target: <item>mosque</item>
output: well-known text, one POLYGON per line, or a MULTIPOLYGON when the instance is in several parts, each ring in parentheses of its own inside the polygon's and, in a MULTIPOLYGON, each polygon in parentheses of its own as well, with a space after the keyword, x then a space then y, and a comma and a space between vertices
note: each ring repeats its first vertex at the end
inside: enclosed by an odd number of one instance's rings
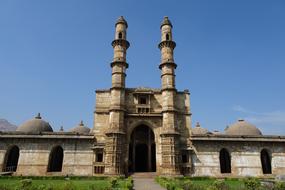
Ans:
POLYGON ((112 84, 110 88, 96 90, 96 102, 94 114, 94 121, 92 130, 86 127, 83 122, 69 131, 62 131, 55 132, 50 124, 39 114, 34 118, 25 122, 12 132, 0 132, 0 169, 2 174, 8 173, 19 176, 63 176, 67 175, 82 176, 125 176, 140 172, 150 172, 164 176, 202 176, 225 177, 256 176, 254 177, 274 176, 285 173, 285 136, 271 136, 265 135, 255 126, 243 120, 239 120, 231 125, 222 132, 211 132, 197 124, 195 128, 191 126, 191 119, 190 94, 188 90, 178 91, 175 85, 175 70, 178 65, 174 60, 174 50, 176 46, 172 31, 173 26, 168 17, 164 17, 160 26, 161 34, 161 41, 158 45, 161 55, 161 61, 159 67, 161 71, 161 88, 129 88, 125 87, 126 71, 129 66, 126 57, 127 50, 131 44, 127 41, 127 32, 128 24, 122 16, 115 22, 115 37, 111 44, 114 50, 113 60, 110 64, 112 72, 112 84))

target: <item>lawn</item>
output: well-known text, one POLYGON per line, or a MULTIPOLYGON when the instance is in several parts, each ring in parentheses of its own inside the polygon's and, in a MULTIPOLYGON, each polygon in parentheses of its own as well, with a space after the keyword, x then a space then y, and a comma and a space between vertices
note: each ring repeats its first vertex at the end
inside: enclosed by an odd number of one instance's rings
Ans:
POLYGON ((272 179, 267 180, 255 178, 247 178, 237 179, 233 178, 219 179, 203 177, 193 178, 189 177, 175 178, 171 178, 157 177, 156 180, 160 185, 164 187, 168 190, 285 190, 285 183, 283 182, 277 182, 272 181, 272 179))
POLYGON ((28 178, 14 177, 0 177, 0 190, 39 190, 106 190, 115 189, 126 190, 131 189, 132 185, 132 181, 130 178, 126 179, 120 178, 92 178, 72 177, 68 179, 65 179, 61 177, 55 178, 57 177, 32 177, 28 178))

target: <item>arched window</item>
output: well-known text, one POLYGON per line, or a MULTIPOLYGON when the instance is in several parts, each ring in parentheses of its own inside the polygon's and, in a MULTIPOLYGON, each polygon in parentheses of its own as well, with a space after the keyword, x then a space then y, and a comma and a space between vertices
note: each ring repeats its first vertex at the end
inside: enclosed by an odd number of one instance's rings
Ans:
POLYGON ((169 40, 169 34, 166 34, 166 40, 169 40))
POLYGON ((123 33, 119 32, 118 37, 120 39, 122 39, 122 34, 123 33))
POLYGON ((19 155, 19 148, 17 146, 13 146, 9 148, 6 153, 4 163, 3 172, 16 172, 18 163, 19 155))
POLYGON ((220 160, 220 169, 221 173, 231 173, 231 158, 229 153, 224 147, 220 152, 219 158, 220 160))
POLYGON ((49 158, 48 168, 48 172, 61 172, 62 170, 63 156, 64 156, 62 147, 61 146, 58 146, 54 147, 51 151, 49 158))
POLYGON ((262 166, 263 174, 270 174, 272 173, 271 164, 271 158, 267 150, 263 149, 261 152, 261 162, 262 166))

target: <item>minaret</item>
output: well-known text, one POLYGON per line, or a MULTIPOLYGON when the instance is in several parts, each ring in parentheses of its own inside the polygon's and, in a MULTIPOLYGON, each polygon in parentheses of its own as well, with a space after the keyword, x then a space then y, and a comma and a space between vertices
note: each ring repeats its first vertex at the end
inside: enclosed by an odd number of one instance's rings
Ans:
POLYGON ((114 56, 113 60, 111 64, 112 72, 112 86, 110 90, 111 96, 111 104, 109 112, 109 128, 105 135, 107 136, 106 143, 106 155, 105 164, 106 162, 105 170, 105 174, 110 175, 123 175, 125 171, 124 170, 125 165, 124 160, 125 155, 126 151, 125 149, 126 145, 125 139, 124 119, 125 107, 125 79, 126 75, 125 72, 128 67, 126 60, 126 52, 129 46, 129 43, 126 39, 126 33, 128 25, 124 18, 120 16, 115 25, 115 38, 112 43, 114 50, 114 56))
POLYGON ((176 91, 175 84, 175 70, 177 66, 174 61, 173 51, 177 44, 173 41, 172 34, 172 25, 168 17, 164 17, 163 21, 160 26, 161 32, 161 41, 158 46, 161 52, 161 62, 159 66, 161 70, 161 74, 162 90, 161 88, 163 102, 162 103, 163 124, 162 129, 161 135, 162 151, 162 169, 161 173, 167 175, 180 175, 180 170, 179 166, 180 162, 179 145, 179 134, 177 128, 175 102, 176 91))

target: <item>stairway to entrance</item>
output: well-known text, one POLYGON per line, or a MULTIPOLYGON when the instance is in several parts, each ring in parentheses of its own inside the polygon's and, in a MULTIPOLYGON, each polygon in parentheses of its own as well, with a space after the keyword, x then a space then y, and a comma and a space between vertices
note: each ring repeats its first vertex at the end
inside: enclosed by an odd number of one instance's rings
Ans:
POLYGON ((156 174, 155 172, 142 172, 140 173, 134 173, 131 175, 134 181, 134 190, 166 190, 160 186, 160 185, 155 182, 155 178, 156 174))

